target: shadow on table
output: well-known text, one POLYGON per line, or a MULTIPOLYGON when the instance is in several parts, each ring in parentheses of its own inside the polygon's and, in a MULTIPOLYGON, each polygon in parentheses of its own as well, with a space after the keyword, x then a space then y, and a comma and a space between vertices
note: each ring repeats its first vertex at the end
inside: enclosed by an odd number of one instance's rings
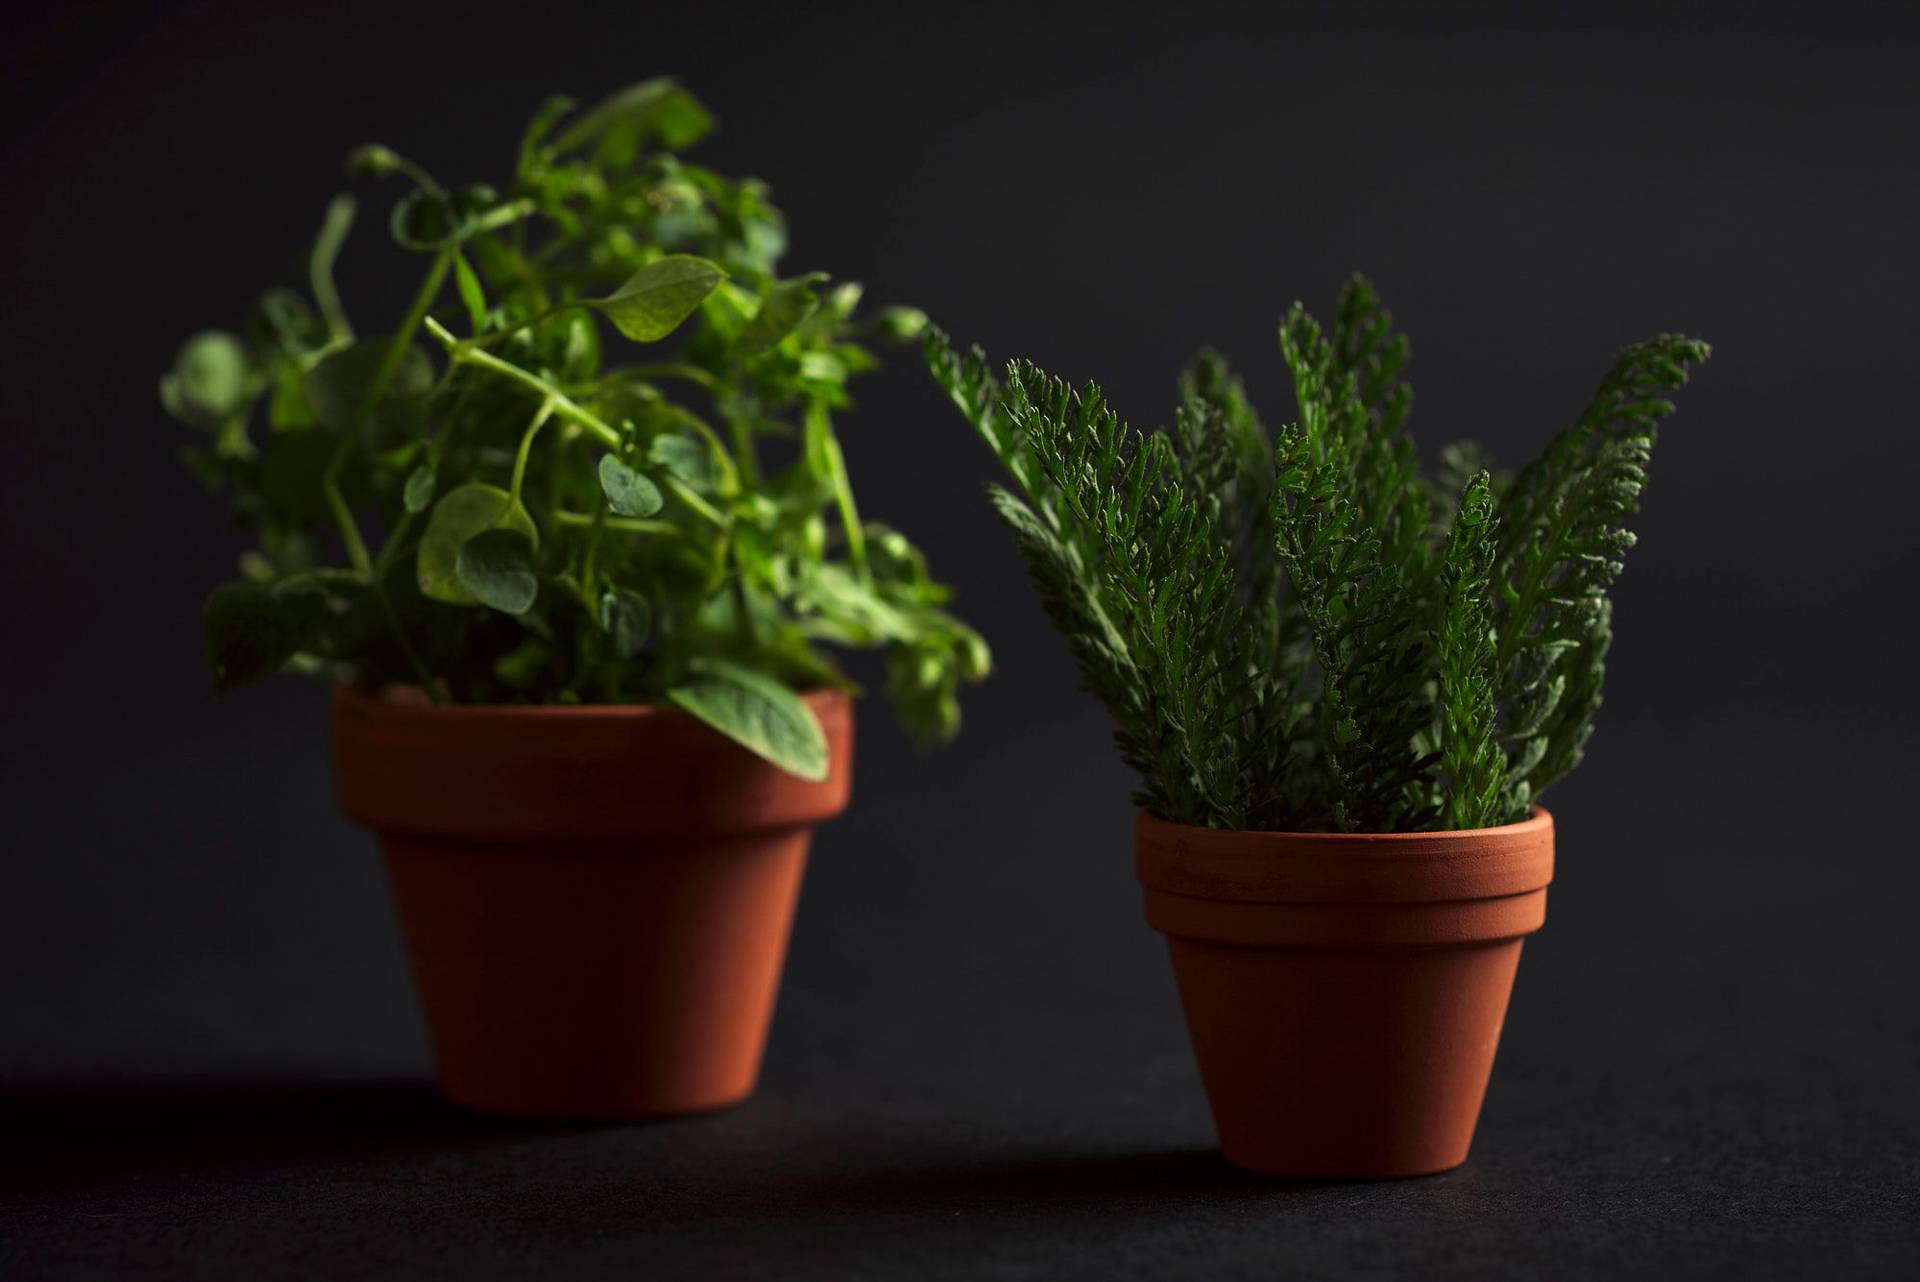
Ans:
POLYGON ((415 1158, 509 1144, 577 1129, 566 1123, 523 1123, 483 1117, 448 1103, 430 1080, 218 1075, 175 1077, 118 1077, 0 1082, 0 1146, 9 1154, 0 1189, 17 1198, 70 1197, 112 1185, 187 1177, 237 1178, 371 1160, 415 1158))
MULTIPOLYGON (((479 1215, 559 1234, 716 1228, 770 1222, 854 1223, 889 1219, 1138 1207, 1163 1211, 1169 1201, 1239 1201, 1297 1195, 1323 1186, 1253 1178, 1228 1166, 1214 1149, 1082 1154, 992 1154, 855 1135, 839 1145, 808 1132, 801 1143, 773 1117, 734 1113, 731 1120, 685 1119, 622 1129, 601 1124, 501 1120, 466 1111, 444 1100, 430 1080, 223 1076, 0 1082, 0 1199, 20 1209, 67 1211, 92 1202, 114 1206, 126 1195, 156 1205, 175 1193, 219 1188, 243 1207, 250 1191, 271 1190, 287 1175, 323 1175, 330 1170, 396 1169, 456 1156, 467 1160, 443 1168, 431 1185, 479 1215), (612 1146, 596 1142, 586 1163, 548 1145, 532 1167, 486 1152, 556 1138, 625 1132, 612 1146)), ((391 1186, 348 1180, 346 1200, 416 1196, 391 1186)))
POLYGON ((758 1170, 736 1179, 706 1179, 663 1188, 641 1177, 580 1191, 563 1205, 501 1210, 527 1227, 549 1232, 646 1232, 719 1229, 779 1223, 858 1224, 898 1219, 921 1223, 1092 1212, 1163 1216, 1170 1206, 1243 1204, 1344 1194, 1352 1185, 1262 1178, 1234 1169, 1212 1149, 989 1158, 924 1151, 908 1166, 856 1154, 842 1154, 831 1168, 758 1170))

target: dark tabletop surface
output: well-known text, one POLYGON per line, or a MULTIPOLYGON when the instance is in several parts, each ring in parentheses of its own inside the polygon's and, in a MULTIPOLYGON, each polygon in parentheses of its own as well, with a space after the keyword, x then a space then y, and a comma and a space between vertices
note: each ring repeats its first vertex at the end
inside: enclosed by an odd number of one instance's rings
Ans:
MULTIPOLYGON (((1606 6, 1183 5, 856 7, 841 5, 184 4, 13 5, 0 33, 6 370, 0 402, 0 1278, 407 1278, 1920 1277, 1920 950, 1911 597, 1920 573, 1912 406, 1920 97, 1913 7, 1606 6), (795 227, 794 273, 821 266, 926 309, 957 335, 1107 386, 1135 420, 1163 422, 1178 365, 1204 340, 1234 355, 1272 423, 1288 417, 1272 326, 1295 296, 1323 310, 1349 269, 1366 268, 1413 336, 1422 446, 1474 434, 1515 463, 1575 412, 1614 349, 1659 328, 1701 333, 1717 346, 1663 437, 1618 606, 1607 701, 1587 764, 1552 795, 1560 854, 1546 928, 1528 943, 1472 1160, 1454 1174, 1389 1184, 1295 1185, 1244 1176, 1220 1162, 1161 941, 1144 924, 1132 869, 1130 784, 983 497, 989 460, 907 355, 867 381, 843 430, 863 511, 907 527, 995 645, 1000 671, 968 700, 966 734, 937 754, 909 751, 876 700, 863 705, 853 808, 818 833, 760 1093, 726 1115, 634 1127, 510 1125, 441 1102, 374 844, 333 811, 320 691, 288 679, 216 701, 207 693, 196 616, 238 548, 224 515, 171 466, 180 436, 153 406, 153 380, 189 329, 236 320, 339 188, 338 157, 378 138, 464 179, 495 176, 526 113, 553 89, 589 97, 658 71, 677 71, 722 117, 709 163, 767 177, 795 227)), ((351 290, 399 305, 412 286, 355 249, 351 290)))
MULTIPOLYGON (((1558 876, 1546 929, 1528 944, 1472 1160, 1447 1176, 1378 1184, 1296 1185, 1244 1176, 1219 1160, 1159 939, 1140 922, 1121 772, 1108 759, 1093 712, 1044 726, 993 698, 977 719, 1000 728, 933 758, 905 754, 877 720, 866 738, 853 811, 820 833, 760 1093, 731 1113, 668 1123, 582 1127, 498 1122, 462 1113, 436 1096, 372 842, 331 815, 313 692, 292 688, 264 696, 272 714, 197 741, 105 785, 114 815, 89 819, 64 913, 14 925, 8 965, 36 968, 10 1019, 31 1028, 1 1089, 0 1276, 449 1276, 715 1277, 1220 1276, 1902 1276, 1920 1259, 1920 1043, 1910 861, 1892 806, 1814 825, 1745 823, 1755 799, 1805 782, 1716 767, 1702 740, 1647 723, 1610 724, 1601 769, 1562 790, 1558 876), (189 893, 173 865, 121 863, 170 830, 206 881, 189 893), (219 761, 232 786, 217 814, 194 816, 175 805, 219 761), (923 805, 912 780, 959 777, 978 805, 923 805), (1075 799, 1014 818, 1044 774, 1075 799), (283 740, 289 720, 315 733, 283 740)), ((1795 734, 1833 737, 1862 730, 1806 715, 1795 734)), ((1758 736, 1781 722, 1771 717, 1712 730, 1758 736)))

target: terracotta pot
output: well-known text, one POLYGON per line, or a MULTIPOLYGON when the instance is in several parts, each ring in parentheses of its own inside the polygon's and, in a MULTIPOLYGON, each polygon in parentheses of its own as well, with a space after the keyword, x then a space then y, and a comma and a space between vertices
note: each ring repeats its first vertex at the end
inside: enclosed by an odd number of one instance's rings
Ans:
POLYGON ((1311 1178, 1382 1178, 1441 1172, 1465 1161, 1481 1107, 1524 938, 1542 925, 1553 860, 1551 816, 1538 808, 1522 823, 1493 829, 1396 835, 1308 834, 1222 831, 1171 824, 1143 812, 1137 823, 1137 866, 1149 923, 1167 935, 1178 989, 1226 1159, 1256 1172, 1311 1178))
POLYGON ((804 696, 828 732, 831 767, 825 783, 810 783, 786 774, 676 708, 433 706, 378 700, 340 687, 332 697, 335 762, 341 808, 379 835, 444 1089, 456 1102, 487 1112, 525 1116, 645 1117, 734 1105, 753 1091, 766 1040, 813 825, 843 810, 849 798, 853 718, 848 696, 828 690, 804 696))

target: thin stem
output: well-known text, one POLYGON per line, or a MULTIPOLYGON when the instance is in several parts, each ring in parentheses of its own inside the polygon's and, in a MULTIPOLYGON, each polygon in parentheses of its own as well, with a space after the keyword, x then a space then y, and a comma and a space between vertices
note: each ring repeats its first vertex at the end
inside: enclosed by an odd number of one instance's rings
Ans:
POLYGON ((816 400, 810 403, 806 411, 809 431, 817 433, 820 451, 829 468, 837 506, 848 545, 849 558, 857 578, 864 583, 871 581, 866 551, 864 534, 841 449, 831 425, 831 420, 824 402, 816 400))
POLYGON ((450 250, 437 254, 397 334, 389 341, 382 362, 357 409, 351 430, 344 433, 321 478, 323 494, 339 528, 350 560, 357 573, 380 590, 373 574, 373 563, 353 515, 338 484, 348 459, 360 442, 365 423, 395 375, 411 345, 411 339, 437 297, 451 263, 450 250))
POLYGON ((745 478, 748 485, 757 488, 762 482, 750 422, 740 417, 729 417, 729 425, 733 439, 733 449, 737 469, 745 478))
POLYGON ((595 613, 593 595, 596 579, 598 546, 610 514, 607 503, 604 498, 595 507, 594 517, 587 539, 582 568, 581 601, 590 613, 595 613))
MULTIPOLYGON (((373 562, 350 508, 347 504, 338 484, 338 469, 330 462, 322 478, 323 496, 337 525, 350 562, 356 575, 363 581, 373 582, 373 562)), ((344 453, 336 451, 335 458, 344 462, 344 453)))
POLYGON ((432 317, 425 317, 427 331, 445 346, 454 361, 488 369, 511 379, 551 400, 554 412, 593 433, 607 447, 616 448, 622 443, 619 433, 595 415, 575 402, 557 387, 536 375, 460 340, 432 317))
POLYGON ((422 688, 432 703, 439 704, 444 702, 437 688, 432 674, 410 641, 389 596, 377 581, 374 585, 374 593, 387 616, 397 644, 413 670, 422 688))
POLYGON ((711 372, 698 366, 680 362, 665 362, 661 363, 645 363, 620 367, 616 370, 608 371, 608 375, 630 376, 643 380, 666 379, 676 378, 695 383, 703 388, 711 390, 718 386, 718 381, 711 372))
POLYGON ((552 398, 548 397, 542 404, 522 436, 515 459, 510 486, 512 504, 519 504, 532 443, 542 427, 552 415, 555 407, 552 398))
POLYGON ((729 519, 678 478, 668 473, 662 478, 666 487, 691 509, 708 521, 724 529, 730 524, 729 519))
POLYGON ((333 278, 334 263, 354 219, 355 203, 351 197, 339 196, 330 204, 310 262, 310 285, 320 311, 328 327, 330 339, 336 341, 352 341, 353 331, 333 278))
MULTIPOLYGON (((542 394, 551 404, 554 412, 590 431, 606 446, 617 449, 622 444, 620 434, 595 415, 576 403, 557 387, 536 375, 457 339, 431 316, 424 321, 428 331, 447 348, 453 360, 492 370, 542 394)), ((674 476, 665 473, 661 478, 666 487, 691 509, 715 525, 724 528, 730 523, 726 516, 674 476)))
POLYGON ((523 198, 491 210, 473 223, 469 229, 468 236, 492 231, 511 224, 516 224, 538 212, 536 203, 531 198, 523 198))
MULTIPOLYGON (((671 522, 651 519, 617 517, 608 515, 600 523, 607 529, 626 533, 678 535, 684 533, 681 527, 671 522)), ((557 510, 552 513, 552 519, 558 524, 580 527, 590 527, 596 524, 595 515, 564 510, 557 510)))
POLYGON ((416 185, 436 196, 445 196, 445 191, 427 171, 416 163, 390 149, 384 149, 390 158, 394 169, 414 181, 416 185))
MULTIPOLYGON (((706 440, 725 472, 721 490, 723 494, 735 492, 739 486, 740 471, 715 429, 699 416, 677 404, 668 403, 660 407, 668 415, 692 428, 706 440)), ((758 468, 749 448, 746 460, 749 465, 748 475, 758 484, 758 468)))
POLYGON ((383 581, 394 560, 404 548, 405 540, 417 518, 418 513, 406 512, 391 530, 374 563, 372 572, 375 581, 383 581))

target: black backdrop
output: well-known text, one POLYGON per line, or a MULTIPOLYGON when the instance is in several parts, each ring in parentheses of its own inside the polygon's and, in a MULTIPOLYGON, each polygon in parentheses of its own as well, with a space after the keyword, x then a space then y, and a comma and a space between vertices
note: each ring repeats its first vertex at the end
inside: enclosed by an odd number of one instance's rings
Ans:
MULTIPOLYGON (((1363 6, 927 7, 545 4, 72 6, 5 19, 3 490, 6 677, 0 897, 0 1271, 10 1276, 561 1272, 877 1276, 1211 1272, 1882 1274, 1913 1265, 1920 1148, 1911 776, 1916 761, 1909 615, 1915 575, 1913 357, 1920 83, 1911 10, 1701 16, 1397 11, 1363 6), (1234 355, 1272 419, 1285 403, 1272 326, 1293 297, 1324 309, 1349 269, 1371 273, 1415 339, 1416 432, 1427 445, 1471 433, 1517 462, 1569 418, 1619 345, 1667 328, 1717 345, 1662 441, 1619 607, 1608 703, 1587 765, 1554 793, 1561 857, 1548 928, 1529 945, 1474 1160, 1456 1175, 1389 1186, 1300 1188, 1247 1181, 1219 1165, 1159 943, 1138 919, 1124 775, 981 494, 990 462, 908 355, 865 382, 845 435, 864 509, 910 528, 995 644, 1001 671, 970 698, 959 744, 913 754, 876 704, 864 715, 854 810, 818 838, 761 1096, 725 1118, 644 1128, 561 1130, 484 1125, 439 1106, 373 844, 332 813, 320 692, 287 679, 216 702, 206 689, 196 612, 237 548, 223 517, 171 463, 179 434, 154 405, 153 381, 188 330, 235 322, 258 288, 286 278, 353 144, 381 139, 460 179, 500 175, 523 117, 553 89, 589 97, 663 70, 680 74, 722 117, 709 162, 766 177, 793 222, 792 271, 823 267, 925 308, 956 335, 1106 386, 1133 419, 1162 421, 1178 364, 1203 340, 1234 355)), ((363 247, 346 264, 349 293, 395 303, 405 288, 363 247)))

